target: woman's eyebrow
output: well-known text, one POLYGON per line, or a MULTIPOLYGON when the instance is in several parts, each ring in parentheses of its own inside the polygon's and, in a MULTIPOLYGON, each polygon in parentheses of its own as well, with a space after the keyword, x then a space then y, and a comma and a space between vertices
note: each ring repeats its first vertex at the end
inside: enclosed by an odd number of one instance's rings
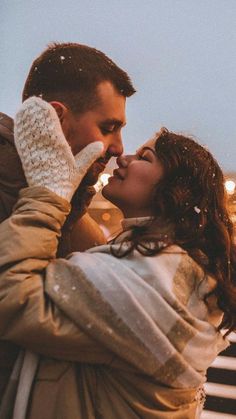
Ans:
POLYGON ((139 153, 147 150, 152 152, 154 155, 155 157, 156 155, 155 150, 150 147, 146 146, 142 148, 137 150, 136 153, 139 153))

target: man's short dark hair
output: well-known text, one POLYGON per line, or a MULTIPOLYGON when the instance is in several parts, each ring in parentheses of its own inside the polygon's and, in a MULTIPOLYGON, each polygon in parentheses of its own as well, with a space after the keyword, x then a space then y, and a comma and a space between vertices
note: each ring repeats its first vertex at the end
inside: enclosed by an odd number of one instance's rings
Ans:
POLYGON ((96 89, 99 83, 105 81, 111 82, 118 92, 125 97, 131 96, 135 91, 129 76, 102 52, 94 48, 76 43, 54 43, 49 46, 33 63, 27 77, 23 92, 23 101, 32 96, 39 96, 48 101, 59 101, 63 103, 75 113, 82 113, 93 108, 96 103, 96 89))

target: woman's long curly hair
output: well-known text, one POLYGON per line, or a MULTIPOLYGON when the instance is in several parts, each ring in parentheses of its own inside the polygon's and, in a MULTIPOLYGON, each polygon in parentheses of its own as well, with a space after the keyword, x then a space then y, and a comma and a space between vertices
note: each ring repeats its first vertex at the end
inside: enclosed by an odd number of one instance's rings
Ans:
MULTIPOLYGON (((159 244, 151 248, 145 247, 145 242, 156 238, 153 234, 156 219, 164 219, 174 226, 174 238, 172 242, 180 246, 208 273, 215 277, 217 285, 213 292, 217 297, 218 306, 224 313, 224 317, 219 329, 224 328, 228 329, 228 333, 236 328, 236 252, 233 240, 233 225, 229 217, 226 201, 227 199, 225 190, 223 173, 218 164, 209 151, 192 139, 169 131, 164 127, 156 136, 155 148, 156 154, 164 169, 164 175, 155 188, 152 204, 154 219, 152 223, 146 226, 136 227, 131 231, 131 246, 125 251, 125 255, 134 249, 144 254, 151 256, 163 250, 159 244)), ((122 257, 124 253, 115 255, 122 257)), ((166 245, 171 244, 167 239, 166 245)))

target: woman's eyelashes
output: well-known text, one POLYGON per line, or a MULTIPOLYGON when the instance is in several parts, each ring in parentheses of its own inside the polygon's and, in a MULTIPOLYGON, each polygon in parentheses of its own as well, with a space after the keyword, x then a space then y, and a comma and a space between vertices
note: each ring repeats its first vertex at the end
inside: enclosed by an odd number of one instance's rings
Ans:
POLYGON ((145 154, 137 154, 137 158, 140 160, 143 160, 150 161, 150 157, 146 154, 148 153, 143 153, 145 154))

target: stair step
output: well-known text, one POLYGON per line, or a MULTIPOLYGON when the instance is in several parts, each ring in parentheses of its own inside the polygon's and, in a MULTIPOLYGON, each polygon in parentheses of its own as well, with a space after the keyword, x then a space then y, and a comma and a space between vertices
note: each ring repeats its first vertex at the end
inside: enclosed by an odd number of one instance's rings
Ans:
POLYGON ((230 385, 214 383, 206 382, 204 385, 205 390, 207 395, 212 396, 224 398, 232 399, 236 400, 236 386, 230 386, 230 385))
MULTIPOLYGON (((214 367, 224 369, 232 370, 236 371, 236 358, 232 358, 225 356, 218 356, 213 362, 211 365, 211 367, 214 367)), ((235 379, 235 383, 236 385, 236 381, 235 379)))
POLYGON ((205 410, 204 409, 201 415, 201 419, 231 419, 236 418, 236 415, 232 414, 219 413, 211 411, 205 410))

